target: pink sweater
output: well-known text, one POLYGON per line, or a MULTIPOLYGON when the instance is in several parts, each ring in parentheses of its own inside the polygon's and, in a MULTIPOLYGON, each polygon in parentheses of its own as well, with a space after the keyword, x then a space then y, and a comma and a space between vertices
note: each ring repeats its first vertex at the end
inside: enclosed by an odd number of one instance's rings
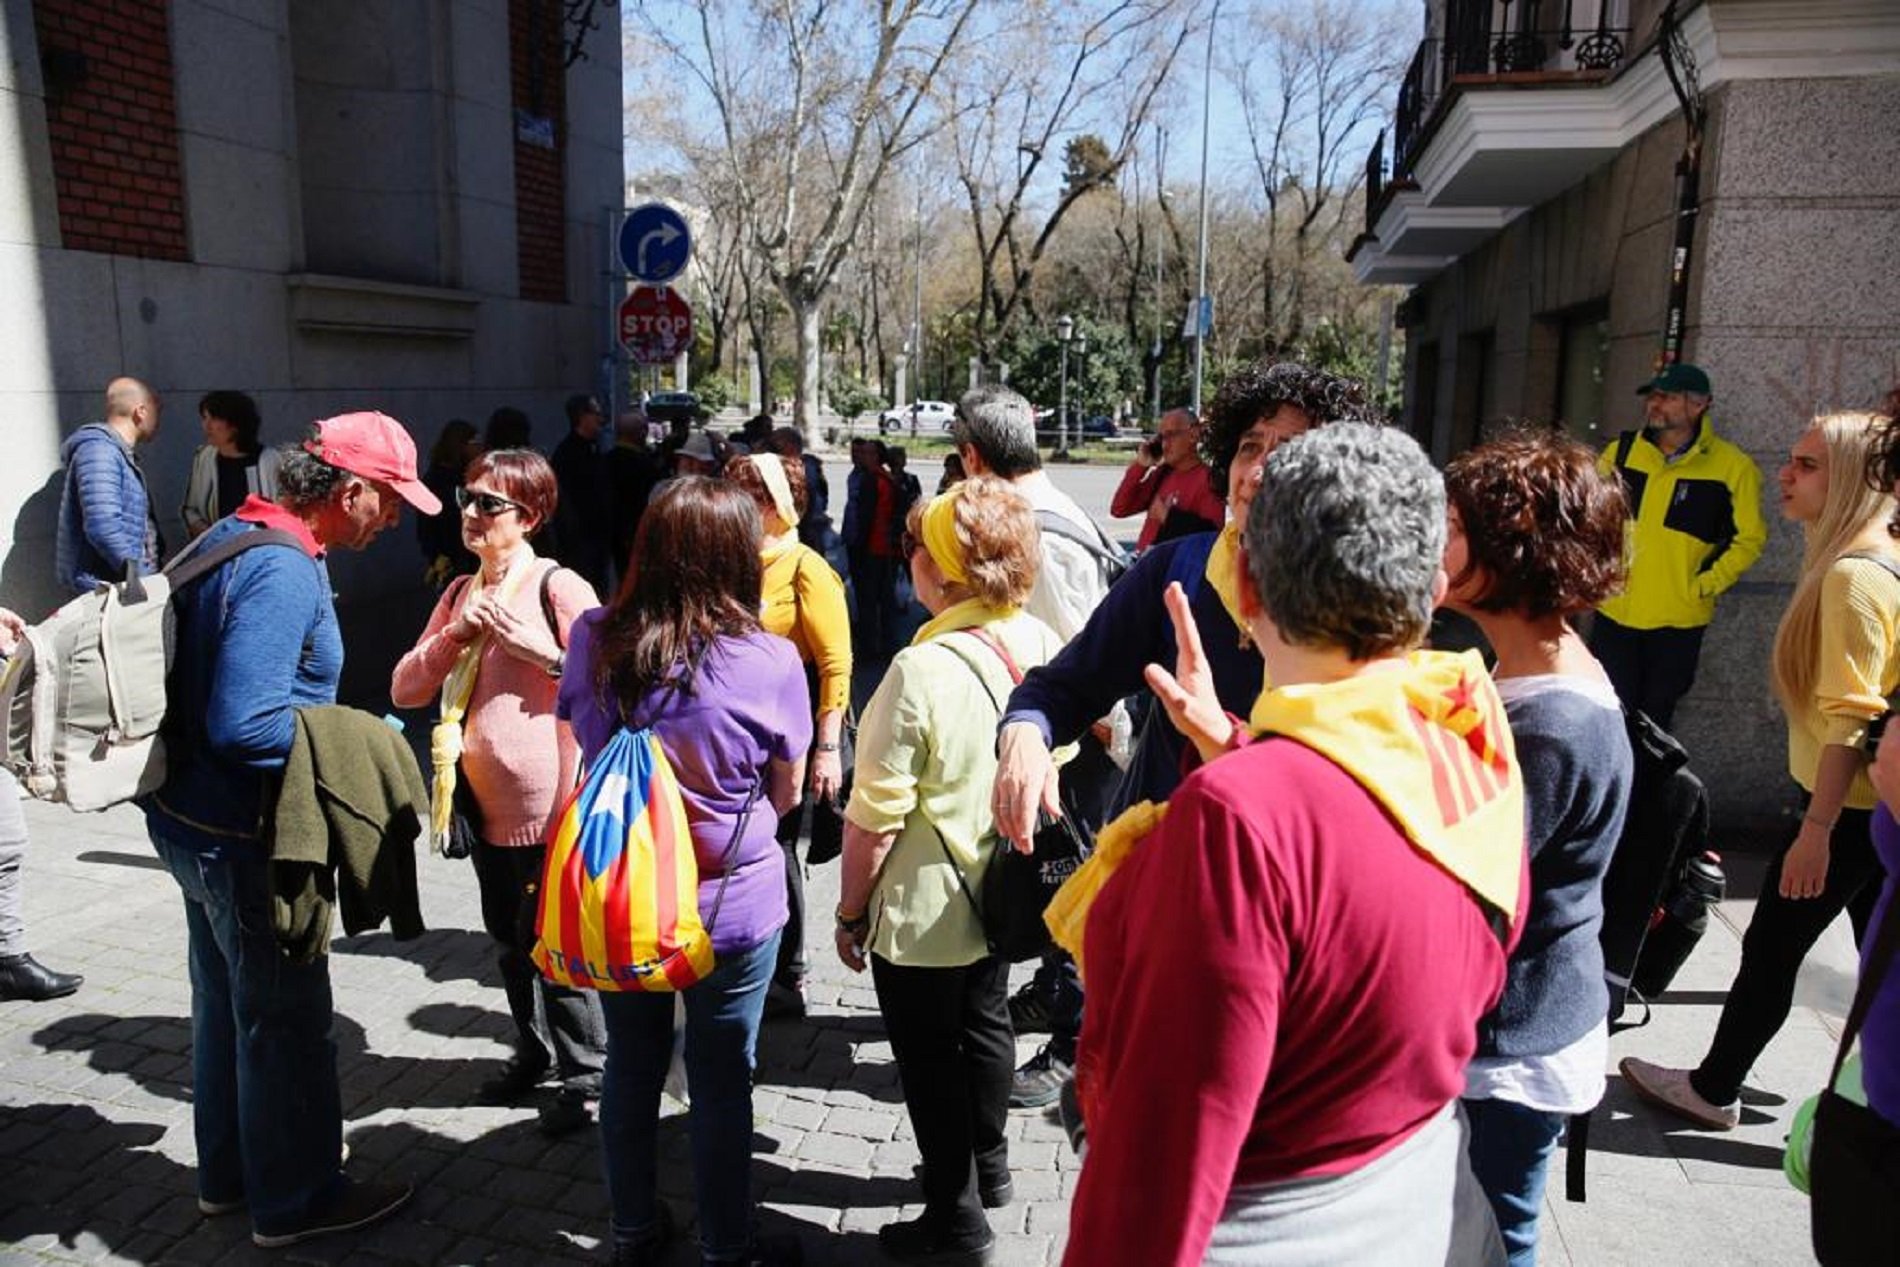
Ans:
MULTIPOLYGON (((552 816, 572 784, 578 764, 578 751, 568 726, 556 720, 555 705, 559 682, 540 667, 512 656, 491 637, 484 648, 464 723, 464 750, 460 765, 483 816, 482 839, 499 846, 529 846, 543 843, 552 816)), ((437 604, 418 644, 397 663, 392 675, 391 698, 398 707, 413 708, 437 704, 442 684, 463 647, 445 633, 473 585, 454 585, 437 604)), ((566 645, 569 627, 578 615, 599 605, 592 587, 575 572, 561 568, 552 578, 549 593, 562 645, 566 645)), ((509 605, 522 621, 545 626, 540 597, 542 572, 556 564, 536 558, 509 605)))

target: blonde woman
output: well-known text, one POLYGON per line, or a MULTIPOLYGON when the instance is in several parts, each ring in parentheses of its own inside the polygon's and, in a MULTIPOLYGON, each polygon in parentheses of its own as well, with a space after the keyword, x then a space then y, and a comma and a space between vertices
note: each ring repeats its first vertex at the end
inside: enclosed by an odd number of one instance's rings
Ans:
POLYGON ((883 1226, 878 1236, 884 1252, 903 1261, 985 1253, 996 1239, 983 1210, 1006 1205, 1013 1196, 1005 1122, 1015 1054, 1006 995, 1008 964, 989 952, 974 899, 993 854, 989 790, 996 773, 995 726, 1015 674, 1045 663, 1061 645, 1053 630, 1021 609, 1034 586, 1039 558, 1038 533, 1031 505, 1003 480, 981 475, 909 511, 899 547, 930 620, 896 656, 864 712, 844 838, 836 942, 840 959, 855 973, 869 965, 922 1161, 923 1211, 919 1218, 883 1226))
POLYGON ((1802 526, 1806 540, 1801 572, 1774 641, 1771 679, 1788 720, 1789 770, 1803 791, 1804 811, 1795 839, 1768 870, 1743 946, 1743 958, 1709 1050, 1695 1070, 1669 1068, 1629 1057, 1620 1070, 1639 1095, 1709 1130, 1729 1130, 1739 1121, 1739 1090, 1750 1068, 1787 1018, 1800 963, 1827 926, 1846 908, 1862 943, 1884 875, 1870 842, 1870 815, 1876 802, 1862 746, 1868 723, 1884 711, 1886 697, 1900 682, 1900 575, 1900 548, 1885 528, 1896 507, 1890 491, 1871 489, 1862 478, 1877 435, 1877 415, 1841 412, 1819 418, 1798 438, 1778 476, 1782 515, 1802 526))
POLYGON ((809 488, 801 461, 766 453, 733 458, 725 473, 751 496, 762 517, 763 588, 760 621, 765 632, 790 639, 804 665, 815 723, 809 778, 798 803, 780 818, 776 836, 785 857, 789 911, 766 1009, 767 1019, 802 1016, 806 1009, 804 983, 809 968, 804 945, 804 876, 795 849, 806 804, 815 801, 830 804, 838 797, 842 782, 841 737, 850 694, 852 663, 849 615, 842 581, 823 556, 799 542, 798 528, 807 507, 809 488))

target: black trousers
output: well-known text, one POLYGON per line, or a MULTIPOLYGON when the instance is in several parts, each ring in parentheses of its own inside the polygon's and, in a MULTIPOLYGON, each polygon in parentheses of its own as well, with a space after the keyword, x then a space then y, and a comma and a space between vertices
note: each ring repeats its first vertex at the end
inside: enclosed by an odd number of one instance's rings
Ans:
POLYGON ((472 855, 477 877, 484 927, 497 944, 497 961, 509 1007, 516 1025, 518 1058, 529 1063, 553 1067, 565 1087, 598 1095, 605 1058, 605 1026, 596 994, 553 983, 540 976, 531 959, 538 894, 544 867, 546 846, 500 846, 478 841, 472 855))
POLYGON ((1673 732, 1673 715, 1678 702, 1694 684, 1705 627, 1636 629, 1619 624, 1599 612, 1594 615, 1588 646, 1605 670, 1620 700, 1627 706, 1641 711, 1660 727, 1673 732))
POLYGON ((922 1159, 925 1217, 952 1236, 987 1226, 978 1193, 978 1183, 994 1188, 1008 1177, 1007 1104, 1014 1064, 1014 1042, 1007 1010, 1007 965, 991 955, 962 968, 899 967, 873 954, 871 967, 879 1005, 897 1062, 906 1105, 922 1159))
POLYGON ((1783 1025, 1791 1009, 1797 973, 1808 952, 1842 910, 1848 910, 1858 945, 1862 945, 1885 874, 1870 840, 1871 811, 1843 809, 1830 838, 1830 862, 1824 890, 1817 898, 1787 899, 1778 893, 1785 848, 1766 871, 1754 915, 1744 936, 1741 964, 1729 991, 1712 1045, 1690 1080, 1698 1093, 1715 1105, 1732 1104, 1755 1060, 1783 1025))

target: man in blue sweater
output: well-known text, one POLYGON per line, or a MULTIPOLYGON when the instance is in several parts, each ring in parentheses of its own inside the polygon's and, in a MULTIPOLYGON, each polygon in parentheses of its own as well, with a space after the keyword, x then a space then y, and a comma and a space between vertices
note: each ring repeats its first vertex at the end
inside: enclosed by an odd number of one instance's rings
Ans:
POLYGON ((61 586, 72 594, 90 593, 102 582, 124 579, 129 567, 142 575, 158 569, 163 549, 146 480, 134 448, 156 437, 162 405, 156 393, 137 378, 118 378, 106 387, 104 420, 80 427, 61 446, 61 460, 67 471, 61 497, 55 549, 55 574, 61 586))
POLYGON ((292 745, 297 709, 334 703, 343 653, 324 556, 330 547, 360 549, 397 521, 404 500, 426 515, 440 511, 440 501, 418 478, 414 441, 394 418, 364 411, 317 422, 309 440, 284 450, 277 501, 253 496, 204 535, 199 548, 212 548, 238 534, 271 529, 289 538, 241 553, 197 581, 177 599, 177 655, 168 685, 167 781, 141 803, 155 848, 184 893, 193 1001, 193 1101, 200 1209, 207 1217, 248 1211, 256 1244, 269 1249, 363 1226, 397 1210, 411 1195, 407 1184, 353 1182, 345 1174, 327 956, 298 964, 281 953, 273 933, 267 835, 272 790, 292 745))

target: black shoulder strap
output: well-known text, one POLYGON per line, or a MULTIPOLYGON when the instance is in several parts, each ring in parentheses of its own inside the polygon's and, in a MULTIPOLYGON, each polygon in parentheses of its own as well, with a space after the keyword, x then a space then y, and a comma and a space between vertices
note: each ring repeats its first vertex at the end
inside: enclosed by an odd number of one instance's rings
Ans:
POLYGON ((1618 468, 1627 467, 1630 454, 1638 434, 1636 430, 1625 430, 1620 435, 1614 460, 1614 466, 1618 468))
POLYGON ((544 571, 540 582, 539 597, 541 609, 549 629, 558 647, 565 650, 566 644, 559 627, 551 593, 551 585, 554 574, 563 568, 557 563, 544 571))
POLYGON ((174 595, 198 579, 242 553, 254 548, 267 545, 288 546, 302 553, 304 548, 301 542, 289 532, 278 529, 261 529, 235 534, 214 548, 205 549, 190 547, 163 570, 174 595))
POLYGON ((1050 510, 1036 510, 1035 516, 1040 529, 1069 541, 1083 548, 1099 561, 1113 568, 1125 570, 1129 561, 1120 551, 1102 539, 1093 539, 1084 533, 1067 517, 1050 510))
POLYGON ((1838 1082, 1842 1068, 1891 969, 1896 952, 1900 947, 1900 913, 1890 904, 1884 914, 1876 940, 1859 980, 1850 1011, 1846 1020, 1827 1088, 1832 1090, 1838 1082))

